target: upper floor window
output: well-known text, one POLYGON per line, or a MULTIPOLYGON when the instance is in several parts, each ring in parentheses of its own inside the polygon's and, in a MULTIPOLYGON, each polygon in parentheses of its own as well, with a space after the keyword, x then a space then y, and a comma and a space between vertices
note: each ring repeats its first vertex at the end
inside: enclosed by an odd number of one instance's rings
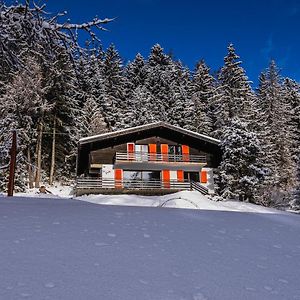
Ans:
POLYGON ((171 155, 181 155, 182 153, 182 151, 181 146, 175 145, 169 145, 169 149, 168 153, 171 155))

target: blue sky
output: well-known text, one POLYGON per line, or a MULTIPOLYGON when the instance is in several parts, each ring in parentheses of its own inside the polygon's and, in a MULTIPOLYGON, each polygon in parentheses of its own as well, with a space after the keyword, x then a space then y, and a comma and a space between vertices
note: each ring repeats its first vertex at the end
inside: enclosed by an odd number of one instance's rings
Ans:
POLYGON ((300 81, 300 0, 254 0, 248 1, 228 0, 224 1, 220 0, 203 1, 191 0, 164 0, 83 0, 62 0, 58 1, 47 0, 47 8, 52 12, 62 11, 66 10, 72 22, 79 22, 91 19, 96 15, 102 18, 107 17, 116 17, 115 21, 107 26, 108 32, 100 32, 99 35, 105 48, 111 43, 115 44, 125 62, 133 59, 138 51, 147 58, 150 48, 156 43, 160 43, 166 52, 172 52, 176 58, 180 60, 192 70, 197 62, 203 57, 212 70, 217 70, 222 66, 227 46, 230 42, 234 43, 237 52, 241 57, 249 79, 256 83, 259 73, 266 68, 270 59, 275 59, 282 71, 282 76, 287 76, 300 81))

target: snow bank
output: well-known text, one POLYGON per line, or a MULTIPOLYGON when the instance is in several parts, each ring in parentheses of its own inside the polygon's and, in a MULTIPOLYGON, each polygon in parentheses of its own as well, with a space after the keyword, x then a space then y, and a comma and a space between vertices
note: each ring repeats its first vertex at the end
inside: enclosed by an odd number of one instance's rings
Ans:
POLYGON ((81 201, 85 201, 90 203, 106 205, 133 206, 156 207, 181 208, 186 209, 195 209, 207 210, 228 211, 263 213, 284 213, 281 211, 248 203, 233 201, 214 201, 207 197, 195 191, 182 191, 177 193, 160 196, 147 196, 123 194, 117 195, 105 195, 101 194, 95 195, 87 195, 78 197, 74 197, 73 192, 73 186, 65 186, 57 183, 55 186, 46 186, 46 189, 52 193, 44 194, 39 193, 38 189, 32 189, 28 190, 24 193, 16 193, 16 196, 21 197, 61 198, 70 198, 81 201))
POLYGON ((280 211, 248 203, 237 202, 235 201, 218 202, 211 200, 207 197, 195 191, 182 191, 177 193, 161 196, 151 196, 129 195, 93 195, 83 196, 75 198, 77 200, 85 201, 96 204, 116 205, 135 206, 160 207, 167 207, 191 209, 213 210, 226 211, 251 212, 262 213, 280 213, 280 211))

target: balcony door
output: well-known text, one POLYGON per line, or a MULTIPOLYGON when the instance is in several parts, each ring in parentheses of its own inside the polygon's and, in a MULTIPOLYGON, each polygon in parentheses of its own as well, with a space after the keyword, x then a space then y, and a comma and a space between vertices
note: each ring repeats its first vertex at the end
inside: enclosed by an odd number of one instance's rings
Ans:
POLYGON ((135 145, 135 150, 136 160, 139 161, 147 161, 148 159, 148 145, 135 145))

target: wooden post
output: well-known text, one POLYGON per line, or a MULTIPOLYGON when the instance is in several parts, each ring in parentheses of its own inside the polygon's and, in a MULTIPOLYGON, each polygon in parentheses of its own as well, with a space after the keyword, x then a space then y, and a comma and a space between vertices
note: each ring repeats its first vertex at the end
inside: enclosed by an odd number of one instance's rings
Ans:
POLYGON ((56 116, 54 116, 53 132, 52 137, 52 147, 51 162, 50 169, 49 184, 52 185, 54 180, 54 176, 55 160, 55 155, 56 137, 56 116))
POLYGON ((15 171, 16 165, 17 144, 17 137, 16 130, 14 130, 13 133, 11 150, 10 151, 10 169, 9 173, 8 192, 8 196, 13 196, 14 188, 15 171))

